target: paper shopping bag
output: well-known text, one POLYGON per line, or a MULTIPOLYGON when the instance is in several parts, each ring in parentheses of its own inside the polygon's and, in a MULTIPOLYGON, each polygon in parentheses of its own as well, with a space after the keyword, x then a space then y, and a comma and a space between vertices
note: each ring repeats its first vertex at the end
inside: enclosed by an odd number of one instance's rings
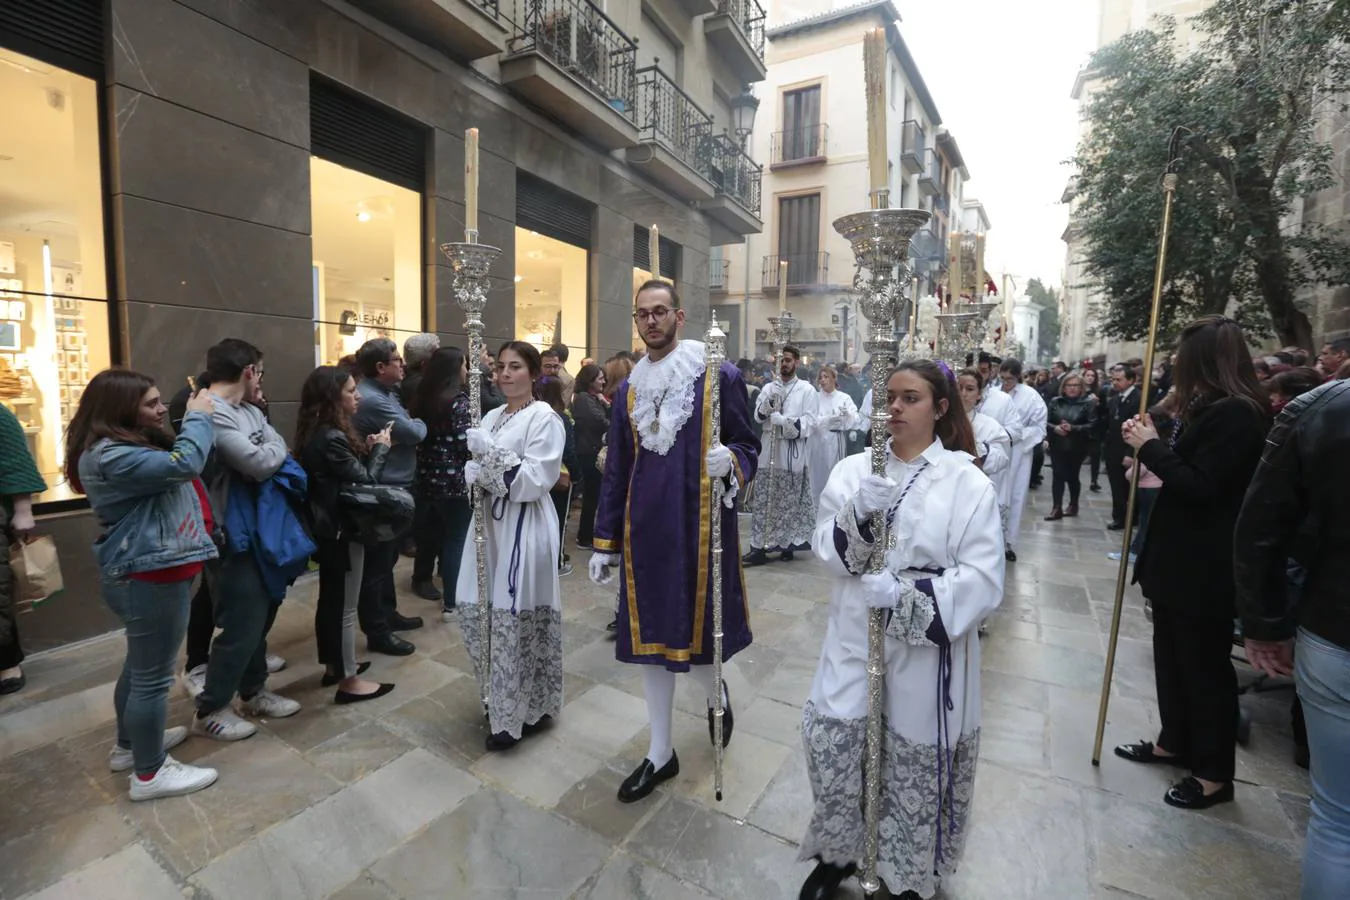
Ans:
POLYGON ((26 542, 18 541, 10 545, 10 561, 15 587, 15 602, 20 603, 41 604, 63 589, 64 585, 55 542, 50 535, 40 535, 26 542))

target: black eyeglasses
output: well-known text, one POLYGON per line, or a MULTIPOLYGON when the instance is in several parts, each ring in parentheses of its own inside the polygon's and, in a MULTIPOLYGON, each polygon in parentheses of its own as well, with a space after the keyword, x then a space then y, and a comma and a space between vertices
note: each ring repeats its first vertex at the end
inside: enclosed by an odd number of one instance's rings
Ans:
POLYGON ((641 324, 649 321, 655 324, 665 321, 674 310, 664 307, 658 307, 651 310, 639 310, 633 313, 632 317, 635 322, 641 324))

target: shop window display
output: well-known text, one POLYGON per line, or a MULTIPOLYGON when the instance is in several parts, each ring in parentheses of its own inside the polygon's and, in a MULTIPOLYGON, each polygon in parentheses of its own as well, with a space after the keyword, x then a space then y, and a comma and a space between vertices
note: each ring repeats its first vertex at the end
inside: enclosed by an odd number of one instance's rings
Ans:
POLYGON ((313 293, 317 364, 334 364, 374 337, 390 337, 401 346, 406 337, 424 330, 421 196, 416 192, 315 156, 310 163, 313 229, 313 293))
POLYGON ((96 82, 37 60, 0 48, 0 116, 6 124, 0 135, 0 401, 13 411, 23 427, 35 460, 50 488, 38 501, 62 500, 74 495, 62 476, 65 431, 89 378, 111 363, 97 93, 96 82))
POLYGON ((516 227, 516 333, 519 338, 541 349, 560 343, 569 347, 572 371, 576 371, 576 361, 588 355, 588 250, 523 228, 516 227))

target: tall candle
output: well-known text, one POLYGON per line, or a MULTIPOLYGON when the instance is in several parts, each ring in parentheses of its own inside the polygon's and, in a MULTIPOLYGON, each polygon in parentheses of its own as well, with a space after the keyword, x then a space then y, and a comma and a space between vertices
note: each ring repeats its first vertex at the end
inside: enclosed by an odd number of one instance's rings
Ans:
POLYGON ((649 233, 649 261, 651 269, 651 274, 654 279, 661 279, 660 243, 658 227, 655 224, 651 226, 649 233))
POLYGON ((912 279, 911 296, 911 313, 909 327, 908 340, 909 348, 912 352, 915 346, 919 297, 919 278, 916 277, 912 279))
POLYGON ((478 224, 479 155, 478 151, 479 133, 477 128, 468 128, 465 133, 465 211, 466 241, 471 242, 477 241, 478 224))
POLYGON ((946 306, 950 307, 959 298, 962 286, 962 269, 961 234, 955 231, 950 235, 949 244, 949 269, 948 296, 946 306))
POLYGON ((886 113, 886 32, 884 28, 873 28, 864 34, 864 66, 868 137, 868 156, 869 188, 875 204, 879 191, 887 191, 889 176, 887 154, 886 113))
POLYGON ((984 265, 985 261, 985 246, 986 238, 982 232, 976 235, 976 279, 977 289, 972 298, 972 302, 982 302, 987 294, 987 284, 984 265))
POLYGON ((785 260, 781 260, 779 264, 779 310, 781 314, 787 310, 787 293, 788 281, 789 261, 785 260))

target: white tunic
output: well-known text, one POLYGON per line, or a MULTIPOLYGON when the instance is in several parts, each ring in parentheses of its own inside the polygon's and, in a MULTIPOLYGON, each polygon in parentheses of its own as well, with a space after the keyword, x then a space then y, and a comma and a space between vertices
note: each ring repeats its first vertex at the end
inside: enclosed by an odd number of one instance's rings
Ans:
MULTIPOLYGON (((777 408, 790 423, 777 430, 773 439, 776 457, 775 466, 781 471, 789 471, 799 475, 807 470, 806 443, 811 431, 812 421, 816 406, 816 391, 811 385, 799 379, 795 378, 783 387, 782 401, 777 408)), ((767 423, 773 410, 768 390, 761 390, 756 403, 755 416, 758 421, 767 423)), ((764 473, 768 471, 768 451, 770 443, 770 430, 773 426, 766 424, 762 444, 765 452, 761 455, 761 467, 764 473)))
POLYGON ((1044 400, 1036 390, 1020 382, 1011 393, 1004 392, 1012 402, 1012 416, 1004 422, 1012 441, 1011 465, 1004 486, 1006 505, 1005 542, 1014 550, 1017 544, 1021 518, 1029 485, 1032 458, 1035 447, 1046 439, 1048 410, 1044 400))
POLYGON ((1011 440, 1006 428, 1001 423, 990 416, 977 411, 970 415, 977 446, 977 455, 983 459, 982 469, 995 484, 996 490, 1001 475, 1007 471, 1010 462, 1011 440))
POLYGON ((855 428, 858 410, 851 397, 838 389, 831 392, 817 391, 815 399, 815 409, 811 416, 811 427, 807 442, 808 446, 807 461, 812 497, 819 497, 835 464, 847 454, 847 433, 855 428))
MULTIPOLYGON (((556 563, 560 540, 559 521, 549 492, 559 477, 566 433, 561 419, 547 403, 536 401, 511 415, 501 406, 484 415, 481 427, 491 435, 494 447, 477 460, 482 468, 476 484, 485 489, 487 577, 492 606, 489 712, 491 730, 520 737, 522 726, 559 712, 562 704, 562 653, 560 588, 556 563)), ((455 589, 458 617, 480 686, 484 683, 482 617, 477 588, 474 528, 471 524, 455 589)))
MULTIPOLYGON (((954 871, 968 821, 978 743, 980 704, 978 624, 997 607, 1003 595, 1004 561, 997 502, 992 484, 965 453, 944 450, 937 441, 910 465, 887 453, 887 476, 908 489, 893 519, 894 546, 887 555, 887 567, 894 572, 921 570, 930 573, 932 595, 916 618, 919 637, 895 616, 887 630, 885 667, 882 835, 878 871, 893 895, 910 889, 931 898, 942 876, 954 871), (923 638, 937 634, 946 647, 923 638)), ((800 855, 840 864, 860 861, 863 839, 861 791, 865 724, 868 709, 866 683, 868 609, 860 578, 870 547, 854 518, 853 501, 863 477, 870 473, 870 454, 858 454, 837 465, 822 496, 814 543, 815 552, 835 577, 824 643, 802 726, 816 807, 800 855)))

